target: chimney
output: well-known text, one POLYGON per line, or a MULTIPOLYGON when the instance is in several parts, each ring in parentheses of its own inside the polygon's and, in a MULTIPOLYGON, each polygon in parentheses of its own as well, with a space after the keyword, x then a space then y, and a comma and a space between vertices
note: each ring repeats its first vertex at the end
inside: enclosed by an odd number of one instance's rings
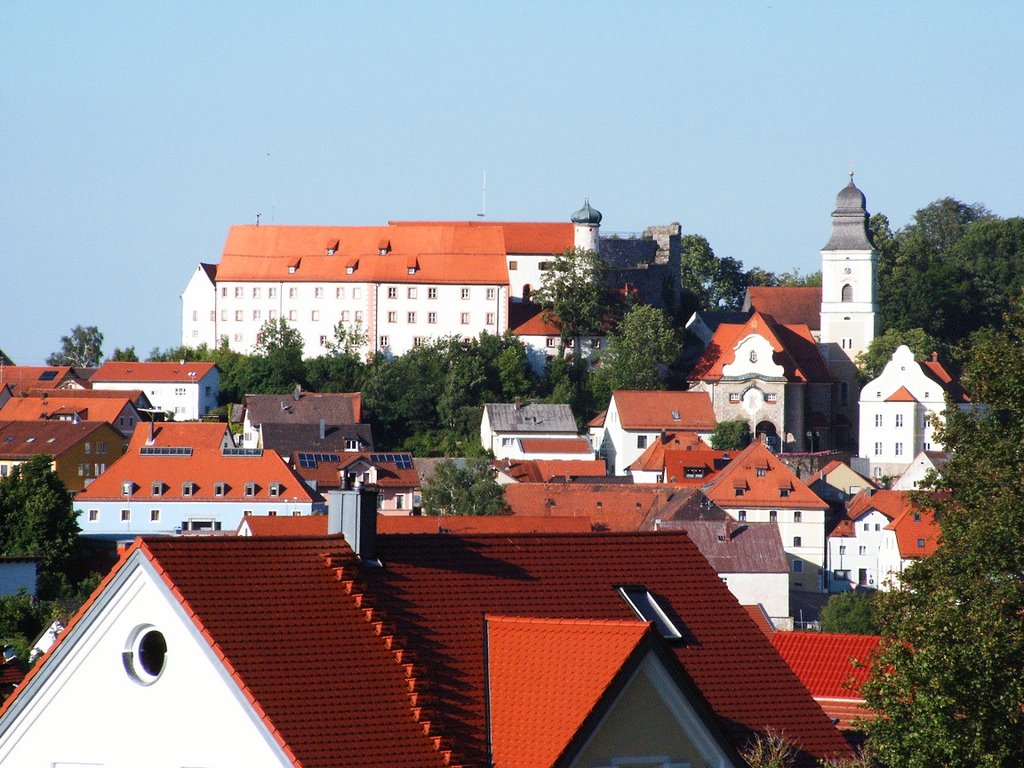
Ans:
POLYGON ((324 441, 326 432, 326 422, 324 418, 319 419, 319 439, 324 441))
POLYGON ((151 414, 148 428, 149 432, 147 443, 147 445, 152 445, 155 439, 154 430, 154 422, 151 414))
POLYGON ((937 351, 933 351, 931 354, 931 361, 934 362, 938 362, 938 358, 937 351))
POLYGON ((515 411, 516 411, 520 410, 521 406, 521 400, 519 397, 515 397, 517 398, 514 398, 513 406, 515 411))
POLYGON ((341 533, 357 555, 365 562, 377 560, 377 492, 361 487, 357 487, 350 490, 328 490, 328 534, 341 533))
POLYGON ((296 385, 293 391, 293 398, 295 401, 299 401, 301 396, 301 385, 296 385))

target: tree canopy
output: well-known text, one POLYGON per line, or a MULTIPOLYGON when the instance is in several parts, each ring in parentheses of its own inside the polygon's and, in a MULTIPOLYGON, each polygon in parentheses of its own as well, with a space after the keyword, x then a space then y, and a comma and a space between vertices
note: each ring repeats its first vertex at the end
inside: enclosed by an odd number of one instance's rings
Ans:
POLYGON ((103 335, 96 326, 88 326, 76 325, 69 334, 60 338, 60 350, 47 357, 46 364, 53 366, 94 367, 99 365, 102 359, 102 353, 103 335))
POLYGON ((511 513, 502 489, 495 479, 486 459, 476 458, 459 462, 441 461, 423 488, 422 501, 424 513, 430 515, 501 515, 511 513))
MULTIPOLYGON (((533 293, 532 300, 541 306, 550 318, 558 318, 563 349, 568 339, 600 330, 607 308, 604 279, 606 267, 595 251, 577 248, 553 256, 542 276, 542 283, 533 293)), ((576 345, 576 354, 580 348, 576 345)))
POLYGON ((751 435, 748 422, 741 419, 735 420, 725 420, 717 423, 711 435, 711 447, 715 450, 741 450, 749 444, 751 435))
POLYGON ((1000 329, 983 329, 972 336, 964 371, 965 382, 978 406, 970 414, 951 409, 939 439, 953 452, 936 487, 940 494, 931 498, 941 530, 941 543, 933 554, 904 570, 900 588, 877 597, 878 619, 882 627, 883 645, 864 693, 868 704, 881 715, 868 725, 873 753, 890 768, 935 766, 1000 768, 1024 764, 1024 578, 1024 504, 1024 454, 1019 450, 1024 440, 1024 307, 1018 300, 1000 329))
POLYGON ((859 591, 852 590, 832 595, 822 609, 819 617, 822 631, 832 633, 878 634, 879 630, 875 617, 874 600, 878 593, 873 590, 859 591))
POLYGON ((891 359, 892 355, 899 346, 907 345, 919 361, 929 359, 932 353, 938 351, 939 345, 937 340, 920 328, 906 330, 890 329, 873 339, 868 348, 858 355, 856 361, 864 381, 869 381, 880 375, 885 366, 891 359))
POLYGON ((681 349, 681 345, 669 320, 660 309, 647 305, 637 305, 630 309, 615 332, 609 334, 607 351, 601 357, 597 376, 605 385, 610 392, 617 389, 640 390, 664 389, 667 369, 676 361, 681 349))

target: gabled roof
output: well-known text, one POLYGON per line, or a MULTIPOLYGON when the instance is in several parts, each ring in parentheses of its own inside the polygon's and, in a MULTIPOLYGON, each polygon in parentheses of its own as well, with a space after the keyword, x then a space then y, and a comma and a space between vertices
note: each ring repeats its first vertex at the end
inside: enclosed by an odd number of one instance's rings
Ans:
POLYGON ((293 392, 279 395, 246 395, 244 403, 249 421, 256 426, 263 424, 307 424, 318 425, 321 418, 329 425, 355 424, 362 422, 361 393, 317 393, 298 390, 298 399, 293 392))
POLYGON ((838 471, 842 471, 858 478, 863 481, 862 485, 869 489, 874 488, 875 484, 871 479, 859 474, 843 461, 836 460, 832 460, 809 478, 807 483, 809 487, 820 480, 827 480, 831 474, 838 471))
POLYGON ((504 230, 499 224, 474 224, 459 222, 409 222, 384 226, 346 227, 316 226, 269 226, 237 225, 230 228, 217 274, 217 281, 302 281, 423 283, 450 284, 508 284, 504 230), (416 264, 415 273, 410 276, 410 263, 416 264), (382 242, 388 245, 382 254, 382 242))
POLYGON ((512 333, 517 336, 545 336, 558 337, 561 332, 561 325, 557 318, 552 315, 545 313, 540 305, 529 302, 515 302, 509 304, 509 327, 512 333))
MULTIPOLYGON (((106 422, 98 421, 84 421, 77 423, 58 421, 37 420, 35 421, 0 421, 0 457, 6 460, 27 460, 37 455, 45 454, 58 458, 99 430, 112 430, 106 422)), ((110 458, 117 457, 121 442, 119 434, 118 444, 111 447, 110 458)))
POLYGON ((290 465, 307 481, 315 482, 318 490, 337 488, 341 487, 341 477, 347 472, 360 474, 372 467, 375 471, 374 485, 384 488, 412 489, 419 486, 419 478, 414 468, 411 453, 375 453, 369 452, 347 453, 321 453, 314 451, 293 451, 290 457, 290 465), (360 464, 359 469, 353 468, 353 464, 360 464))
POLYGON ((695 432, 681 431, 665 431, 658 436, 628 469, 635 471, 660 471, 664 469, 665 455, 668 450, 705 450, 710 448, 695 432))
POLYGON ((692 380, 718 380, 724 377, 724 367, 735 361, 735 349, 741 340, 753 334, 759 335, 768 341, 774 351, 774 361, 783 368, 785 378, 791 382, 828 382, 832 380, 827 366, 807 325, 792 324, 788 325, 779 323, 770 315, 755 312, 745 324, 722 324, 716 330, 710 343, 690 375, 692 380))
POLYGON ((901 387, 884 400, 887 402, 917 402, 917 400, 905 385, 901 387))
POLYGON ((450 222, 426 221, 393 221, 388 224, 394 227, 423 226, 498 227, 502 229, 506 253, 510 255, 550 255, 563 253, 567 249, 572 249, 574 242, 574 226, 567 222, 510 222, 488 221, 450 222))
POLYGON ((757 440, 733 458, 704 489, 708 497, 720 505, 730 507, 770 507, 776 509, 827 509, 828 505, 819 497, 780 460, 757 440), (742 488, 742 496, 736 493, 742 488))
POLYGON ((886 489, 873 491, 869 489, 857 494, 848 504, 846 516, 850 521, 855 521, 872 510, 876 510, 891 520, 914 508, 911 492, 891 490, 886 489))
POLYGON ((841 728, 850 728, 852 718, 869 718, 873 715, 865 706, 860 690, 870 675, 873 656, 880 642, 880 636, 813 632, 776 632, 771 637, 771 642, 829 716, 838 719, 841 728))
POLYGON ((929 556, 935 552, 941 536, 941 530, 935 519, 933 510, 925 508, 918 509, 907 509, 902 512, 886 526, 886 530, 891 530, 895 532, 900 557, 904 559, 918 559, 929 556))
POLYGON ((626 669, 630 660, 644 648, 643 640, 653 641, 651 624, 634 620, 621 621, 524 618, 486 615, 486 646, 488 703, 493 762, 495 766, 554 766, 620 674, 626 669))
POLYGON ((136 382, 195 383, 200 381, 217 367, 213 362, 128 362, 108 361, 98 368, 90 379, 91 384, 136 382))
POLYGON ((570 406, 566 404, 534 403, 519 405, 512 403, 489 403, 484 405, 485 413, 488 419, 490 428, 494 433, 539 433, 558 432, 570 434, 574 436, 578 434, 577 426, 570 406))
POLYGON ((129 451, 138 452, 144 446, 186 446, 216 448, 234 445, 227 426, 221 423, 211 422, 147 422, 143 427, 135 431, 132 436, 129 451))
POLYGON ((809 287, 771 287, 754 286, 746 288, 743 310, 753 310, 773 316, 778 323, 805 325, 812 331, 820 330, 820 324, 822 297, 822 290, 821 286, 809 287))
POLYGON ((262 515, 250 515, 243 518, 239 525, 238 532, 245 530, 252 536, 326 536, 328 527, 328 521, 325 515, 276 516, 262 515))
POLYGON ((612 394, 622 428, 628 431, 657 431, 661 430, 707 432, 713 430, 717 423, 708 393, 688 391, 663 391, 615 390, 612 394))
POLYGON ((954 403, 961 404, 970 402, 970 397, 959 381, 955 380, 937 359, 937 355, 933 354, 932 359, 920 362, 922 370, 926 375, 940 385, 950 397, 954 403))
POLYGON ((99 421, 114 424, 126 408, 138 413, 130 392, 119 392, 105 391, 120 397, 92 397, 88 396, 103 390, 37 390, 40 394, 33 393, 25 397, 14 397, 0 408, 0 419, 21 420, 54 419, 75 417, 80 420, 99 421), (87 397, 77 397, 83 394, 87 397))
POLYGON ((446 534, 459 535, 543 533, 590 533, 591 527, 590 519, 579 517, 535 517, 512 515, 494 515, 488 516, 468 515, 422 516, 378 515, 378 532, 385 534, 446 534))
POLYGON ((584 438, 524 438, 520 438, 520 445, 526 454, 537 453, 582 454, 593 454, 593 449, 589 441, 584 438))
POLYGON ((264 423, 261 430, 263 447, 278 451, 283 455, 290 455, 295 452, 344 452, 351 441, 355 441, 364 450, 373 448, 372 426, 366 423, 325 426, 323 438, 320 438, 319 424, 294 424, 264 423))
POLYGON ((33 389, 56 389, 66 384, 72 384, 83 387, 82 382, 71 366, 0 366, 0 387, 6 384, 10 386, 12 393, 18 394, 33 389))
POLYGON ((704 520, 693 520, 682 523, 684 529, 717 573, 786 574, 789 570, 789 564, 784 551, 779 526, 769 523, 738 523, 729 519, 724 521, 704 520))

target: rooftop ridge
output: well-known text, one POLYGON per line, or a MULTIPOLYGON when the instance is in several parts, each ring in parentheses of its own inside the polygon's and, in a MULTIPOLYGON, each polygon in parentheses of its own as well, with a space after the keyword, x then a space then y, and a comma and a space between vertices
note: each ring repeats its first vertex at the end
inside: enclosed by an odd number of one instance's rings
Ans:
POLYGON ((359 613, 380 639, 405 677, 411 718, 420 726, 431 747, 439 754, 444 765, 454 768, 464 768, 461 762, 455 761, 455 752, 449 745, 450 740, 445 737, 439 722, 440 713, 426 706, 428 698, 420 686, 422 668, 408 651, 406 642, 397 632, 397 626, 387 620, 386 612, 379 606, 371 605, 373 600, 360 576, 359 568, 346 553, 323 552, 318 553, 324 566, 331 571, 334 577, 359 613))

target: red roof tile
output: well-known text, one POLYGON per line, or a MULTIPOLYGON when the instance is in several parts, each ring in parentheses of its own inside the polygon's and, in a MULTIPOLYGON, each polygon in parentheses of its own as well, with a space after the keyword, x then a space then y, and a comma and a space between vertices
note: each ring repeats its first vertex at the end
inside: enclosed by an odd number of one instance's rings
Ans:
POLYGON ((169 382, 192 383, 201 380, 215 368, 215 363, 202 362, 129 362, 107 361, 89 378, 94 387, 98 383, 147 382, 169 382))
POLYGON ((705 488, 707 496, 722 506, 734 507, 738 504, 747 507, 762 507, 800 509, 827 509, 828 505, 819 497, 770 451, 761 442, 754 442, 731 460, 705 488), (743 496, 737 496, 736 488, 744 488, 743 496))
POLYGON ((588 453, 593 454, 593 450, 589 441, 584 438, 525 438, 520 438, 520 443, 524 452, 529 453, 560 453, 573 454, 588 453))
POLYGON ((85 386, 81 380, 70 366, 0 366, 0 389, 5 385, 10 385, 12 393, 19 394, 34 389, 55 389, 70 382, 80 386, 85 386))
POLYGON ((444 533, 460 535, 503 533, 513 534, 524 533, 584 533, 592 531, 589 519, 580 517, 536 517, 512 515, 478 516, 465 515, 419 516, 380 515, 377 523, 379 532, 383 534, 433 534, 444 533))
POLYGON ((917 402, 917 400, 909 390, 904 386, 902 386, 887 398, 886 398, 885 402, 917 402))
POLYGON ((523 618, 488 615, 486 632, 488 675, 488 694, 493 764, 498 767, 554 766, 584 723, 651 630, 651 624, 635 620, 617 621, 523 618))
POLYGON ((238 529, 247 528, 252 536, 326 536, 328 527, 328 520, 326 515, 292 516, 281 516, 253 515, 243 518, 238 529))
POLYGON ((707 432, 713 430, 717 423, 708 392, 615 390, 612 394, 619 416, 620 425, 626 430, 645 430, 700 431, 707 432))
POLYGON ((109 425, 101 421, 84 421, 77 423, 62 421, 38 421, 0 421, 0 456, 7 460, 27 460, 36 455, 45 454, 58 458, 99 430, 104 430, 101 434, 117 435, 118 441, 116 445, 112 445, 109 459, 118 456, 122 440, 119 434, 112 431, 109 425))
POLYGON ((854 521, 872 509, 877 510, 891 520, 913 508, 911 492, 884 489, 880 490, 868 489, 857 494, 848 504, 846 516, 849 520, 854 521))
POLYGON ((934 553, 940 540, 941 530, 935 519, 933 510, 924 508, 919 509, 906 509, 895 518, 885 529, 895 531, 900 556, 905 559, 927 557, 934 553))
POLYGON ((526 459, 520 460, 504 459, 492 463, 492 467, 519 482, 541 483, 550 481, 555 478, 596 477, 604 477, 607 473, 605 462, 599 459, 587 460, 532 460, 526 459))
POLYGON ((802 324, 813 330, 820 330, 822 287, 747 287, 744 309, 752 309, 772 316, 779 322, 785 324, 802 324))
POLYGON ((966 403, 970 402, 970 398, 967 392, 959 381, 955 381, 948 372, 934 356, 932 360, 920 362, 923 372, 933 380, 940 384, 943 388, 950 396, 954 403, 966 403))

